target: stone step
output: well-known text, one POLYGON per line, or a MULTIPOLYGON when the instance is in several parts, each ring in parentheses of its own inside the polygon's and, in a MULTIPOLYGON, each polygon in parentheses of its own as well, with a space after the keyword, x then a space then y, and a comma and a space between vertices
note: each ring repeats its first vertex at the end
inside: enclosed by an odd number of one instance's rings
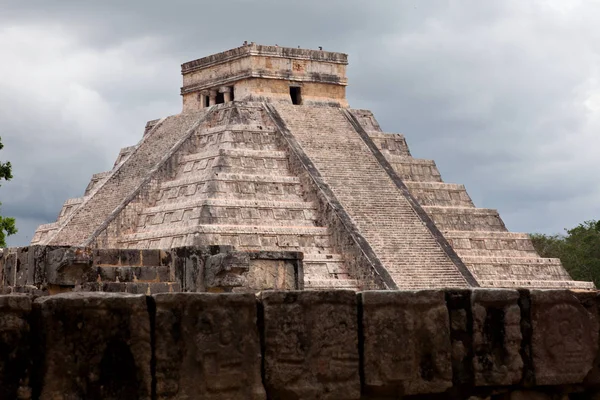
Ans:
POLYGON ((507 231, 507 230, 496 209, 464 207, 450 207, 422 206, 441 231, 507 231))
POLYGON ((152 295, 150 294, 181 292, 181 284, 174 282, 155 282, 151 283, 135 282, 97 282, 93 283, 87 283, 81 286, 81 291, 104 292, 126 293, 152 295))
POLYGON ((43 224, 38 227, 35 232, 33 236, 30 245, 38 245, 47 244, 48 239, 50 238, 57 232, 61 225, 57 222, 52 222, 54 223, 43 224))
POLYGON ((176 179, 183 179, 191 176, 203 179, 212 175, 220 173, 239 174, 253 174, 271 176, 284 176, 289 175, 289 169, 287 159, 271 158, 254 158, 248 157, 236 158, 220 155, 212 157, 208 157, 198 161, 190 161, 181 165, 176 175, 176 179))
POLYGON ((88 196, 104 182, 106 181, 112 172, 113 171, 105 171, 99 173, 93 174, 88 185, 85 190, 84 195, 84 196, 88 196))
POLYGON ((285 151, 269 150, 238 149, 218 149, 218 151, 209 153, 205 152, 187 154, 180 159, 180 164, 184 165, 190 162, 201 161, 205 159, 211 159, 220 156, 226 156, 230 158, 242 158, 265 159, 287 160, 287 155, 285 151))
POLYGON ((568 280, 560 280, 556 281, 550 280, 517 280, 513 279, 503 280, 486 280, 478 280, 481 287, 486 287, 490 288, 494 287, 499 288, 525 288, 548 289, 573 289, 594 290, 595 288, 593 282, 589 282, 568 280))
POLYGON ((213 245, 230 245, 243 250, 276 247, 280 250, 302 251, 298 249, 309 247, 327 248, 331 246, 329 240, 330 234, 327 228, 319 227, 304 227, 249 225, 196 225, 190 226, 124 235, 119 244, 129 248, 166 248, 177 247, 202 243, 209 243, 213 245))
POLYGON ((539 264, 548 265, 561 265, 560 259, 554 258, 528 257, 494 257, 472 256, 466 256, 461 258, 465 263, 474 264, 502 264, 525 265, 539 264))
POLYGON ((316 206, 314 203, 305 201, 302 202, 288 201, 257 200, 217 198, 203 198, 199 199, 195 198, 184 202, 170 203, 153 207, 149 207, 143 210, 142 214, 154 214, 164 212, 170 212, 195 208, 203 206, 229 207, 248 208, 267 208, 276 209, 299 210, 316 210, 316 206))
MULTIPOLYGON (((245 225, 268 224, 276 226, 316 226, 316 212, 310 203, 292 202, 281 202, 246 200, 231 200, 227 199, 221 200, 207 199, 204 204, 171 210, 157 211, 157 209, 166 208, 167 204, 145 210, 139 215, 138 224, 138 232, 168 228, 168 229, 199 224, 238 225, 245 225)), ((171 204, 170 207, 174 207, 178 204, 171 204)))
POLYGON ((113 169, 125 161, 125 160, 137 147, 137 145, 133 145, 135 146, 131 146, 125 147, 120 149, 119 155, 117 157, 113 166, 113 169))
POLYGON ((374 131, 370 130, 368 133, 369 136, 377 146, 382 153, 386 156, 390 155, 403 156, 411 156, 408 146, 405 139, 404 135, 395 133, 390 133, 374 131))
POLYGON ((539 257, 532 243, 528 234, 507 232, 475 231, 444 231, 443 234, 454 249, 461 257, 471 256, 504 257, 539 257))
POLYGON ((304 282, 305 290, 320 290, 343 289, 358 290, 360 286, 360 281, 353 279, 307 279, 306 276, 304 282))
POLYGON ((85 201, 85 197, 79 197, 77 198, 72 198, 65 201, 58 216, 57 223, 60 224, 65 221, 70 214, 85 201))
POLYGON ((571 278, 563 267, 558 259, 534 257, 483 257, 467 256, 461 258, 465 264, 474 275, 478 281, 501 280, 561 280, 570 281, 571 278))
POLYGON ((211 176, 207 179, 201 179, 200 177, 192 176, 180 179, 168 181, 161 183, 161 189, 177 187, 216 180, 217 181, 249 182, 266 183, 295 184, 301 183, 300 182, 299 178, 294 176, 274 175, 262 175, 238 173, 235 174, 223 173, 213 176, 211 176))
POLYGON ((197 153, 203 150, 228 149, 263 150, 280 150, 281 144, 281 136, 270 127, 262 126, 222 125, 215 127, 201 130, 194 137, 193 147, 197 153))
POLYGON ((457 207, 475 207, 465 188, 463 185, 440 182, 405 182, 410 192, 419 202, 423 206, 439 206, 446 207, 450 206, 457 207))
POLYGON ((223 198, 270 200, 293 201, 303 201, 302 196, 303 190, 298 178, 284 175, 276 176, 241 174, 231 174, 222 173, 204 178, 192 177, 165 182, 161 185, 157 197, 157 204, 163 204, 175 201, 185 201, 195 196, 203 194, 207 196, 223 198))
POLYGON ((405 183, 409 181, 428 182, 442 182, 441 176, 434 161, 425 159, 419 159, 407 156, 396 156, 388 154, 384 154, 398 175, 405 183))

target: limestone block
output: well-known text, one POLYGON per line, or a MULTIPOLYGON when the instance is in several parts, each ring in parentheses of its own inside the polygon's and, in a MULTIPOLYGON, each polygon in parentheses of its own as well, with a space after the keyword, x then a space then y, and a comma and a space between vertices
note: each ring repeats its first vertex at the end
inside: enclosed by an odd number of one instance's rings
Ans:
POLYGON ((523 363, 520 352, 522 337, 520 325, 521 313, 518 303, 519 297, 518 290, 475 289, 471 295, 473 323, 473 344, 474 354, 473 365, 475 382, 476 386, 501 385, 511 385, 519 383, 522 377, 523 363))
POLYGON ((261 297, 264 314, 264 351, 265 385, 270 399, 360 399, 359 363, 356 294, 352 291, 317 291, 262 292, 261 297))
POLYGON ((8 248, 3 250, 3 282, 2 282, 4 286, 14 286, 16 278, 17 258, 17 248, 8 248))
POLYGON ((41 400, 48 399, 151 399, 151 343, 150 322, 145 296, 102 293, 68 293, 36 299, 34 303, 41 362, 38 393, 41 400))
POLYGON ((364 341, 364 379, 367 389, 374 394, 393 395, 402 395, 443 392, 452 385, 451 348, 449 319, 443 291, 424 290, 420 291, 370 291, 361 293, 362 301, 362 317, 364 341))
POLYGON ((457 386, 467 385, 469 387, 473 385, 473 348, 472 344, 473 330, 471 307, 471 296, 472 290, 468 289, 454 289, 446 291, 446 302, 449 313, 450 321, 450 334, 452 345, 452 359, 453 381, 457 386))
POLYGON ((257 308, 255 296, 251 294, 230 294, 181 293, 177 294, 159 294, 154 296, 156 307, 156 323, 155 334, 157 399, 265 399, 265 394, 261 378, 261 357, 260 342, 257 327, 257 308))
POLYGON ((245 276, 249 269, 250 260, 248 253, 235 252, 224 253, 213 255, 207 258, 204 271, 204 283, 207 290, 215 289, 230 290, 236 287, 242 287, 246 282, 245 276))
POLYGON ((173 257, 174 274, 178 282, 180 282, 183 290, 187 292, 205 291, 204 276, 205 259, 210 254, 206 249, 202 248, 183 247, 172 249, 173 257))
POLYGON ((30 326, 28 320, 31 309, 31 299, 24 295, 5 295, 0 297, 0 399, 13 399, 30 398, 31 392, 28 381, 29 377, 31 354, 29 345, 30 326))
POLYGON ((532 335, 531 346, 534 372, 536 385, 556 385, 582 382, 584 378, 591 369, 598 350, 598 317, 597 302, 586 302, 586 306, 580 301, 594 294, 577 293, 565 290, 530 290, 532 335))
POLYGON ((89 273, 93 262, 93 258, 91 249, 74 247, 46 247, 46 273, 48 283, 56 285, 73 285, 80 284, 87 281, 89 273))

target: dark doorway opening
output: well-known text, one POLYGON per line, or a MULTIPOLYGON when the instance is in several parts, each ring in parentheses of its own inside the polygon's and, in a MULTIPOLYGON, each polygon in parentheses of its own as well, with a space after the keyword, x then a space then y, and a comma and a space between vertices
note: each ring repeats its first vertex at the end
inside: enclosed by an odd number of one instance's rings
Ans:
POLYGON ((220 104, 224 103, 224 94, 222 93, 217 93, 216 100, 216 104, 220 104))
POLYGON ((231 92, 230 90, 230 97, 231 101, 234 101, 234 88, 232 85, 230 88, 231 92))
POLYGON ((204 95, 204 105, 205 107, 209 107, 210 105, 210 98, 207 94, 205 97, 204 95))
POLYGON ((294 86, 290 87, 290 94, 292 102, 294 105, 298 105, 302 104, 301 89, 300 87, 292 87, 294 86))

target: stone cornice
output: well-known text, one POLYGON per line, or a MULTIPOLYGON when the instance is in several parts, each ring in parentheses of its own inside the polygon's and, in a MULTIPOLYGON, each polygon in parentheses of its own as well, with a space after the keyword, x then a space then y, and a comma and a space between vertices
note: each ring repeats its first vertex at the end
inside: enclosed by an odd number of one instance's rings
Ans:
POLYGON ((295 59, 302 60, 310 60, 320 62, 347 65, 348 63, 347 54, 341 53, 318 50, 310 50, 284 47, 251 44, 184 63, 181 67, 182 74, 192 73, 191 72, 245 57, 254 56, 264 56, 295 59))
POLYGON ((217 78, 204 80, 181 88, 181 95, 229 84, 243 79, 254 78, 272 79, 285 80, 299 82, 310 82, 330 84, 342 86, 347 86, 347 78, 340 79, 338 75, 320 74, 314 74, 307 76, 296 76, 289 73, 275 73, 262 70, 253 70, 247 69, 231 75, 225 76, 220 76, 217 78))

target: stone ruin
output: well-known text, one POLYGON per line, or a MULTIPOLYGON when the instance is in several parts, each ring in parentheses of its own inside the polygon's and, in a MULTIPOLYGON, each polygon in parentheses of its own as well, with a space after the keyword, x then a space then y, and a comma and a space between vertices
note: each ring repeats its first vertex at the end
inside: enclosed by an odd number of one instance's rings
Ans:
MULTIPOLYGON (((66 200, 56 222, 39 226, 32 240, 31 245, 72 246, 96 249, 167 249, 195 246, 229 246, 240 252, 302 252, 305 289, 320 290, 335 288, 355 290, 489 287, 500 288, 565 288, 594 289, 593 283, 573 281, 557 259, 539 258, 527 234, 508 232, 496 210, 476 208, 463 185, 443 182, 434 161, 412 157, 403 134, 383 133, 371 111, 349 108, 345 95, 347 54, 251 44, 182 64, 183 112, 149 122, 139 144, 122 149, 112 169, 93 176, 82 197, 66 200)), ((150 287, 164 288, 163 283, 177 283, 162 277, 150 287)), ((103 280, 111 280, 115 274, 100 275, 103 280)), ((130 281, 120 280, 123 291, 130 281)), ((156 268, 146 262, 141 268, 156 268)))
POLYGON ((409 291, 291 290, 254 293, 161 293, 150 296, 138 294, 74 292, 40 297, 18 294, 0 296, 0 399, 124 400, 207 399, 215 400, 316 399, 356 400, 409 399, 520 400, 572 400, 600 398, 599 297, 596 291, 477 288, 409 291))
POLYGON ((557 259, 539 258, 527 234, 509 233, 495 210, 476 208, 462 185, 444 183, 433 161, 413 158, 402 135, 382 132, 371 111, 350 109, 345 98, 347 55, 337 53, 251 44, 183 64, 183 113, 149 122, 138 145, 122 149, 111 171, 94 175, 82 197, 66 201, 56 222, 38 227, 30 246, 0 251, 0 399, 216 399, 378 399, 561 400, 600 399, 599 294, 592 283, 573 281, 557 259))

